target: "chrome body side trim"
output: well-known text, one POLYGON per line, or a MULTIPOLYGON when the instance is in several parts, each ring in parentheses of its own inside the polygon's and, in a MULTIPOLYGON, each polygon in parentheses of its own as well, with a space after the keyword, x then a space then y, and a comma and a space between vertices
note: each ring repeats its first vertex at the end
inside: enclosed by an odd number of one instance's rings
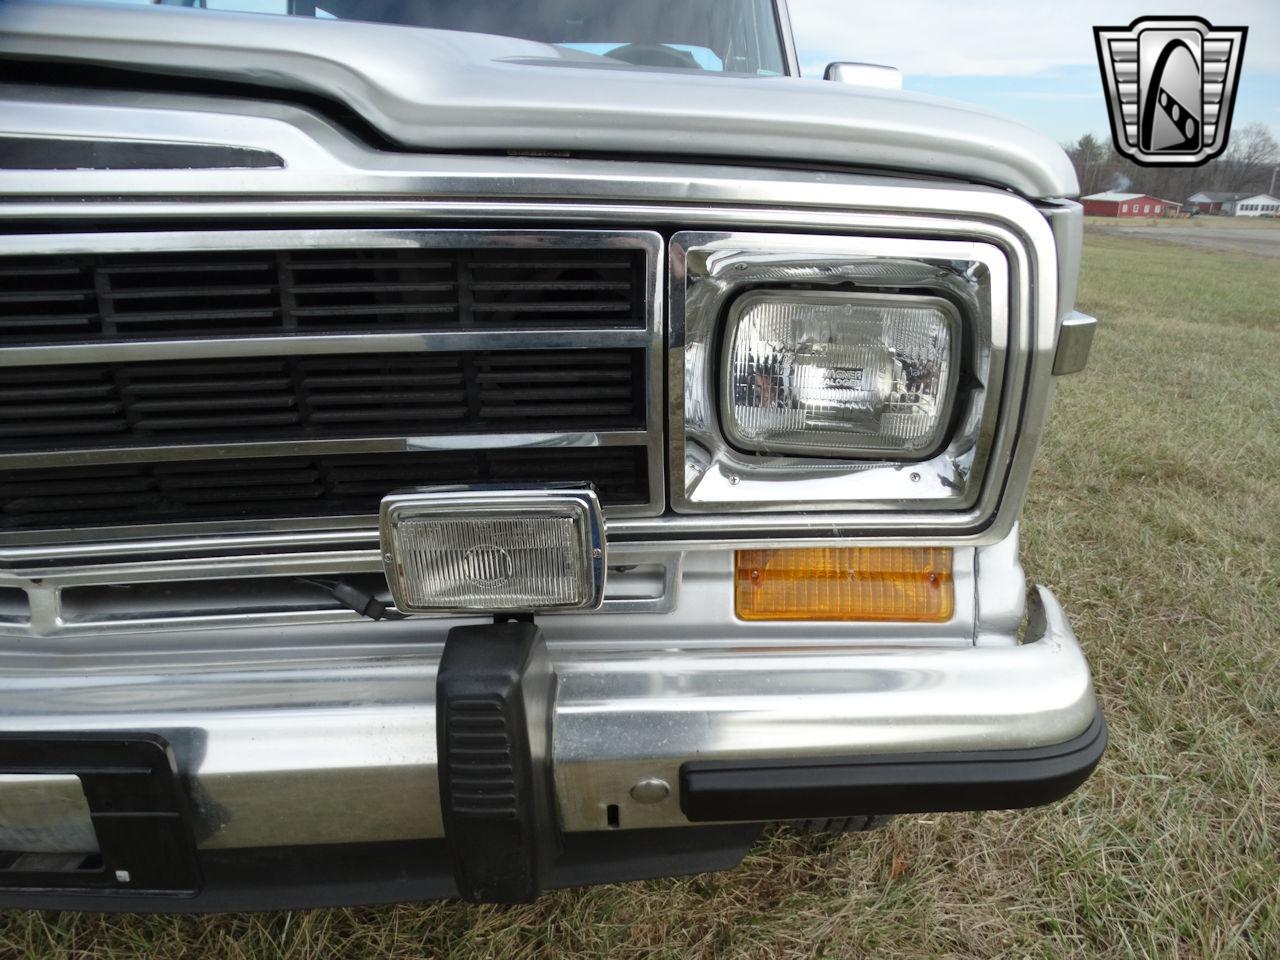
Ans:
MULTIPOLYGON (((559 617, 545 624, 559 683, 554 730, 554 766, 560 817, 567 831, 605 830, 607 805, 618 804, 622 829, 690 825, 680 811, 678 790, 660 803, 640 804, 630 797, 630 787, 645 777, 678 784, 677 770, 687 760, 1000 749, 1055 744, 1086 729, 1096 709, 1088 668, 1058 603, 1041 589, 1025 644, 1008 635, 1000 645, 932 645, 891 639, 893 626, 860 644, 845 635, 821 639, 822 625, 797 625, 815 632, 811 641, 753 646, 700 644, 673 620, 651 621, 650 639, 612 645, 572 640, 576 623, 600 624, 600 617, 559 617)), ((207 634, 208 648, 181 656, 159 649, 71 653, 10 651, 2 656, 9 682, 0 706, 0 726, 9 731, 148 730, 169 739, 192 795, 201 847, 225 847, 404 839, 442 835, 436 775, 434 676, 448 620, 424 634, 420 623, 411 640, 377 642, 382 624, 334 626, 335 636, 346 640, 325 649, 280 646, 299 631, 273 630, 278 643, 231 651, 207 634)))

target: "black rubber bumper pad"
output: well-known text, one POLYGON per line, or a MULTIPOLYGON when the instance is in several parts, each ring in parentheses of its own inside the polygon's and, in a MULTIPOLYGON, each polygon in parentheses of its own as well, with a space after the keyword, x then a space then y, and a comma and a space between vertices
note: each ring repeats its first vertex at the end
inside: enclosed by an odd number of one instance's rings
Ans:
POLYGON ((681 805, 686 816, 693 822, 786 820, 835 817, 859 814, 891 814, 1025 808, 1060 800, 1084 782, 1099 762, 1107 743, 1106 723, 1100 711, 1082 734, 1064 743, 1037 748, 939 753, 907 753, 821 758, 688 762, 681 768, 681 805))

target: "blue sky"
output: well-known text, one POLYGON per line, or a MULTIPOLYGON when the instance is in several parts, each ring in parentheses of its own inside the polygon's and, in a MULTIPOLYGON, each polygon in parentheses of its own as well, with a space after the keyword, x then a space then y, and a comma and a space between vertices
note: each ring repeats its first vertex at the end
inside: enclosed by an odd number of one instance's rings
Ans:
POLYGON ((842 59, 895 65, 904 72, 904 88, 965 101, 1012 116, 1062 142, 1073 141, 1087 131, 1105 139, 1110 134, 1092 34, 1093 26, 1126 25, 1139 15, 1199 15, 1215 25, 1249 27, 1232 128, 1254 121, 1265 122, 1280 141, 1280 0, 1228 0, 1188 2, 1170 6, 1124 0, 1074 0, 1052 3, 1000 0, 789 0, 802 71, 807 76, 820 76, 825 62, 842 59))

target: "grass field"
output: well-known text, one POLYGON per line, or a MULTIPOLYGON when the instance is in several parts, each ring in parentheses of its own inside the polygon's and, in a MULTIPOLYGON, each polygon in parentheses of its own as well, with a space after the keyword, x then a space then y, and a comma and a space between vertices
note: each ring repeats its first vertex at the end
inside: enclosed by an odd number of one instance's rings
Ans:
POLYGON ((725 874, 553 894, 534 906, 505 909, 451 904, 207 918, 123 918, 27 913, 0 916, 0 958, 165 958, 528 957, 899 957, 1280 958, 1280 385, 1280 271, 1275 260, 1218 254, 1126 237, 1088 236, 1080 304, 1103 320, 1088 372, 1062 382, 1024 525, 1024 553, 1031 575, 1058 591, 1087 649, 1111 726, 1112 746, 1095 776, 1064 804, 1029 812, 899 818, 885 832, 829 839, 770 832, 740 869, 725 874))

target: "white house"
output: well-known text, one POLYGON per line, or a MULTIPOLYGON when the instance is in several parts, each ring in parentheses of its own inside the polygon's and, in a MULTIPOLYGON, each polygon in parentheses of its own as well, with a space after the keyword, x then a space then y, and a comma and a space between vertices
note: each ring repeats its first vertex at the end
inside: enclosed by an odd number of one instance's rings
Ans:
POLYGON ((1234 215, 1245 217, 1271 216, 1275 217, 1280 216, 1280 200, 1268 194, 1260 194, 1242 199, 1236 203, 1234 215))
POLYGON ((1234 215, 1236 204, 1250 195, 1243 193, 1219 192, 1201 192, 1193 195, 1187 199, 1186 206, 1195 208, 1198 212, 1203 214, 1234 215))

